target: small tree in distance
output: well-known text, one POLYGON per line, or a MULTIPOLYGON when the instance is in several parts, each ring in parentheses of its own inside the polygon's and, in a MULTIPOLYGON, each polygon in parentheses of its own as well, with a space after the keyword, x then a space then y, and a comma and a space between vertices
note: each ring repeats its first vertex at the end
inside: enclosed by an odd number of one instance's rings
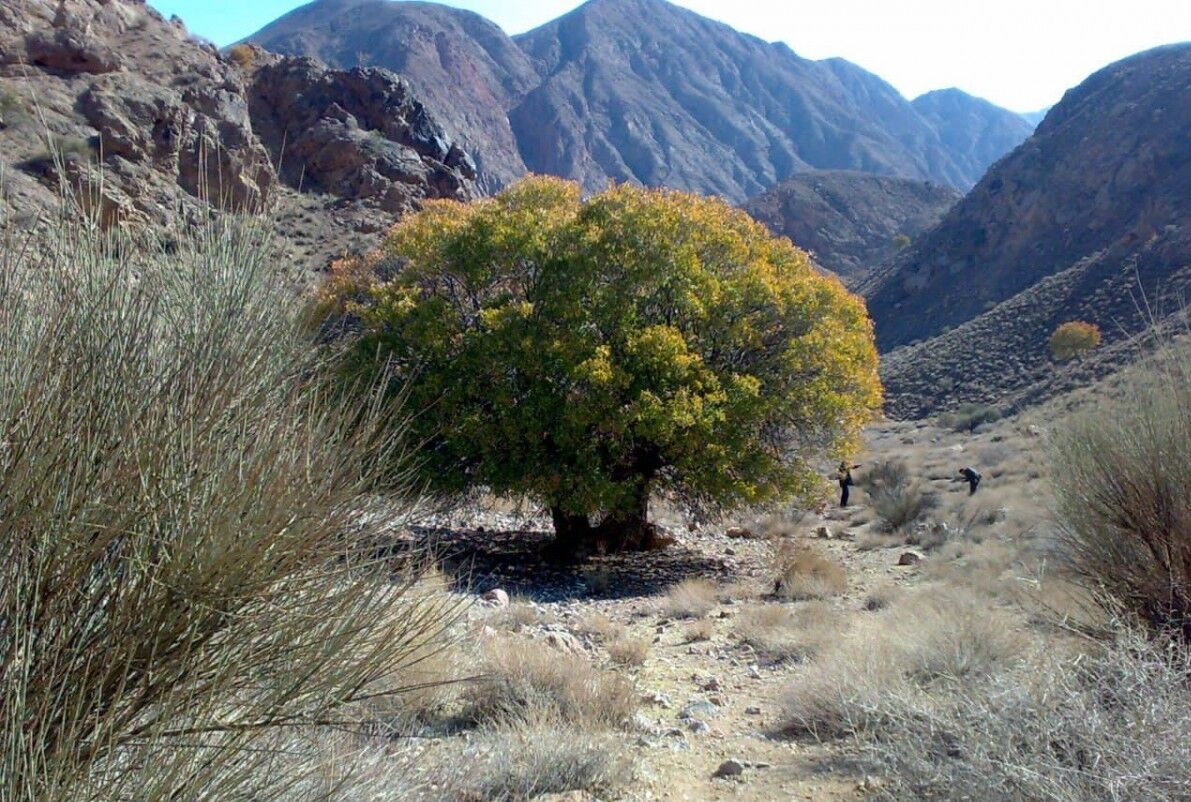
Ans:
POLYGON ((388 280, 351 262, 338 265, 326 289, 328 304, 358 319, 358 338, 347 368, 352 380, 390 370, 401 388, 405 415, 423 447, 421 471, 429 487, 448 494, 483 487, 497 494, 531 498, 550 509, 561 548, 568 553, 644 546, 652 533, 646 517, 651 494, 670 493, 690 502, 718 507, 812 496, 822 488, 815 461, 848 453, 882 402, 873 332, 863 304, 836 280, 817 274, 804 253, 722 201, 675 192, 616 186, 583 202, 577 183, 531 176, 494 198, 468 204, 437 200, 396 226, 372 261, 406 260, 405 270, 388 280))
POLYGON ((1059 325, 1052 334, 1049 341, 1049 348, 1053 358, 1059 361, 1066 361, 1099 347, 1101 340, 1101 333, 1099 327, 1091 323, 1080 321, 1071 321, 1059 325))

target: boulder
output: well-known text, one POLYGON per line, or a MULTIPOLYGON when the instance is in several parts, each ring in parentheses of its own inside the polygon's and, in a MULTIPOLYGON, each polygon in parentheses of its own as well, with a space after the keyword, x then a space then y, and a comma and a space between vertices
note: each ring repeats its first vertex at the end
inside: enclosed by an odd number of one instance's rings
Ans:
POLYGON ((921 562, 921 556, 914 552, 908 551, 902 553, 899 557, 897 564, 899 566, 912 566, 921 562))
POLYGON ((734 758, 723 761, 712 775, 713 778, 728 778, 742 776, 746 767, 744 762, 734 758))

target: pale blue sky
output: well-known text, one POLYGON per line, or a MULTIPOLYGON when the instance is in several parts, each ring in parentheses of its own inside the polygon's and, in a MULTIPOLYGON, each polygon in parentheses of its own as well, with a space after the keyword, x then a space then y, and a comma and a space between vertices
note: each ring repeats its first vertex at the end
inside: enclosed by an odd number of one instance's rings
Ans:
MULTIPOLYGON (((785 41, 799 54, 811 58, 842 56, 882 76, 909 98, 931 89, 955 86, 1017 111, 1032 111, 1055 103, 1066 90, 1100 67, 1125 56, 1161 44, 1191 40, 1191 0, 882 0, 678 0, 678 4, 766 39, 785 41)), ((303 0, 148 0, 160 11, 182 17, 191 31, 224 46, 251 33, 291 9, 303 4, 303 0)), ((449 0, 448 5, 471 9, 495 21, 510 33, 520 33, 579 6, 578 0, 449 0)))

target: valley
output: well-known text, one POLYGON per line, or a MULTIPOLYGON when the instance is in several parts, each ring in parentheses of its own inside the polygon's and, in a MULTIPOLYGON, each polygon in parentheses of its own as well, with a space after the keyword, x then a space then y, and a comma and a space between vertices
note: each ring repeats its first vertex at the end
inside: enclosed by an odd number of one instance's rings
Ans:
POLYGON ((1164 44, 1103 65, 1042 111, 1021 115, 953 87, 906 96, 882 77, 843 58, 810 58, 665 0, 587 0, 522 33, 450 4, 396 0, 313 0, 221 49, 146 0, 6 0, 0 8, 0 566, 0 802, 270 802, 700 802, 704 800, 1067 802, 1191 800, 1191 423, 1186 298, 1191 289, 1191 42, 1164 44))

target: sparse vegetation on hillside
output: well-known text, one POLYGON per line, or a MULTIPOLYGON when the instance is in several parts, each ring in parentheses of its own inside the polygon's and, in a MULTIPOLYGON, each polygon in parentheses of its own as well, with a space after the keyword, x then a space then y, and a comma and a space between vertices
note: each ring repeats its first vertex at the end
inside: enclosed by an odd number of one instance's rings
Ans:
POLYGON ((362 324, 349 375, 371 377, 386 369, 407 381, 415 437, 427 444, 422 475, 439 490, 457 493, 481 485, 501 494, 529 497, 551 509, 560 544, 567 551, 641 546, 649 541, 648 504, 652 494, 679 495, 690 503, 727 506, 814 495, 822 490, 813 459, 849 451, 881 401, 872 335, 862 302, 812 268, 806 255, 722 201, 623 185, 581 202, 579 185, 551 178, 529 178, 493 199, 467 205, 438 201, 398 224, 383 252, 409 261, 405 270, 392 280, 369 279, 358 263, 341 265, 328 288, 328 307, 347 308, 362 324))
POLYGON ((939 419, 941 424, 958 432, 972 432, 979 426, 997 421, 1002 417, 1001 411, 992 405, 968 403, 960 405, 956 410, 941 415, 939 419))

